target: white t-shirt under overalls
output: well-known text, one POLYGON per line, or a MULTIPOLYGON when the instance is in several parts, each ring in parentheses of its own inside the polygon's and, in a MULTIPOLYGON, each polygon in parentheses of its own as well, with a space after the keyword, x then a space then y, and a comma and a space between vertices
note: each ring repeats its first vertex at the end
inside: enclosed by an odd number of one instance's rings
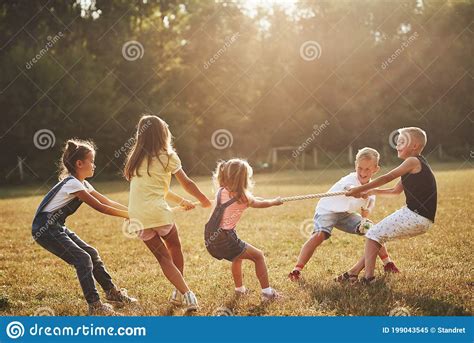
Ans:
POLYGON ((90 193, 95 190, 88 181, 84 180, 84 183, 81 183, 77 178, 73 177, 73 178, 67 181, 61 188, 58 192, 45 207, 42 212, 52 212, 63 207, 75 198, 75 196, 73 193, 80 191, 86 191, 90 193))

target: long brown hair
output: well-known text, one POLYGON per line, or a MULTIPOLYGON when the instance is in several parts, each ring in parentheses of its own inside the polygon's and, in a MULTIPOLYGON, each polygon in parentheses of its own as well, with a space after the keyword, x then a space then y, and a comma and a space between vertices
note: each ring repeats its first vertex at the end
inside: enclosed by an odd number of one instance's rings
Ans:
POLYGON ((227 161, 219 161, 213 176, 217 186, 225 188, 237 198, 241 202, 248 203, 251 192, 254 185, 252 178, 253 170, 247 161, 242 159, 235 158, 227 161))
POLYGON ((62 155, 59 162, 59 180, 62 180, 68 176, 76 174, 76 162, 79 160, 84 160, 89 152, 95 152, 97 149, 95 143, 91 140, 69 139, 66 143, 63 149, 62 155))
POLYGON ((169 163, 169 155, 174 151, 171 143, 172 137, 166 122, 157 116, 145 114, 141 118, 138 124, 136 133, 134 143, 127 157, 124 169, 124 177, 129 181, 135 176, 139 176, 138 169, 145 158, 147 159, 147 174, 150 175, 149 170, 150 163, 155 156, 166 171, 169 163), (168 156, 168 160, 166 165, 164 165, 159 156, 164 153, 168 156))

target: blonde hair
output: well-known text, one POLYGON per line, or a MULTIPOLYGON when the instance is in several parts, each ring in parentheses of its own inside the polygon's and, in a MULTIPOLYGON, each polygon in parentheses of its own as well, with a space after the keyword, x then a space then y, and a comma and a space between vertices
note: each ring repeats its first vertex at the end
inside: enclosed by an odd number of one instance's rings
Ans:
POLYGON ((252 178, 253 174, 253 169, 246 160, 235 158, 227 161, 219 161, 215 171, 213 174, 213 178, 216 186, 225 188, 237 198, 239 202, 247 203, 252 194, 251 191, 254 185, 252 178))
POLYGON ((416 140, 421 145, 420 149, 420 153, 423 150, 426 145, 427 141, 427 136, 425 131, 420 128, 416 127, 405 127, 403 128, 398 129, 399 134, 402 135, 404 134, 409 136, 407 137, 408 141, 412 139, 416 140))
POLYGON ((361 161, 359 160, 366 159, 373 160, 376 164, 377 166, 379 163, 380 155, 378 151, 372 148, 368 147, 363 147, 365 148, 360 149, 356 155, 356 162, 361 161))

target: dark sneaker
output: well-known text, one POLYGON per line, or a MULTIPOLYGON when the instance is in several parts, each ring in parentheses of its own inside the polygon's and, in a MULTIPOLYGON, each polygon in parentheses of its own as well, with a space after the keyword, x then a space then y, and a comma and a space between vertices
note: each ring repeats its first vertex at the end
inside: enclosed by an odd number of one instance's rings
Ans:
POLYGON ((126 289, 120 289, 114 288, 106 292, 106 298, 108 302, 114 303, 118 305, 134 304, 138 302, 138 300, 132 297, 128 296, 127 291, 126 289))
POLYGON ((298 270, 293 270, 293 271, 289 273, 288 278, 289 276, 290 280, 294 282, 299 280, 301 276, 301 272, 298 270))
POLYGON ((387 273, 400 273, 400 271, 393 262, 390 262, 385 265, 384 266, 384 272, 387 273))
POLYGON ((376 282, 376 280, 375 276, 368 278, 364 277, 359 280, 359 283, 363 285, 370 285, 376 282))
POLYGON ((358 281, 358 276, 356 275, 351 275, 347 272, 344 272, 344 273, 335 278, 334 279, 335 282, 346 283, 344 282, 354 283, 358 281))

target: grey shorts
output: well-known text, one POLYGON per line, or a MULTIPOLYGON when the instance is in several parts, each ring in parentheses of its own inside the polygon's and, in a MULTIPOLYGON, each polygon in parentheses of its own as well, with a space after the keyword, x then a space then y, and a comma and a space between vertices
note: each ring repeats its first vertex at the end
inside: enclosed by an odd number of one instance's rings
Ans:
POLYGON ((362 218, 359 214, 355 213, 343 212, 338 213, 334 212, 336 213, 320 214, 316 213, 314 217, 314 233, 322 232, 326 233, 326 239, 328 239, 331 235, 334 227, 342 231, 353 234, 357 234, 361 235, 358 229, 361 223, 362 218))

